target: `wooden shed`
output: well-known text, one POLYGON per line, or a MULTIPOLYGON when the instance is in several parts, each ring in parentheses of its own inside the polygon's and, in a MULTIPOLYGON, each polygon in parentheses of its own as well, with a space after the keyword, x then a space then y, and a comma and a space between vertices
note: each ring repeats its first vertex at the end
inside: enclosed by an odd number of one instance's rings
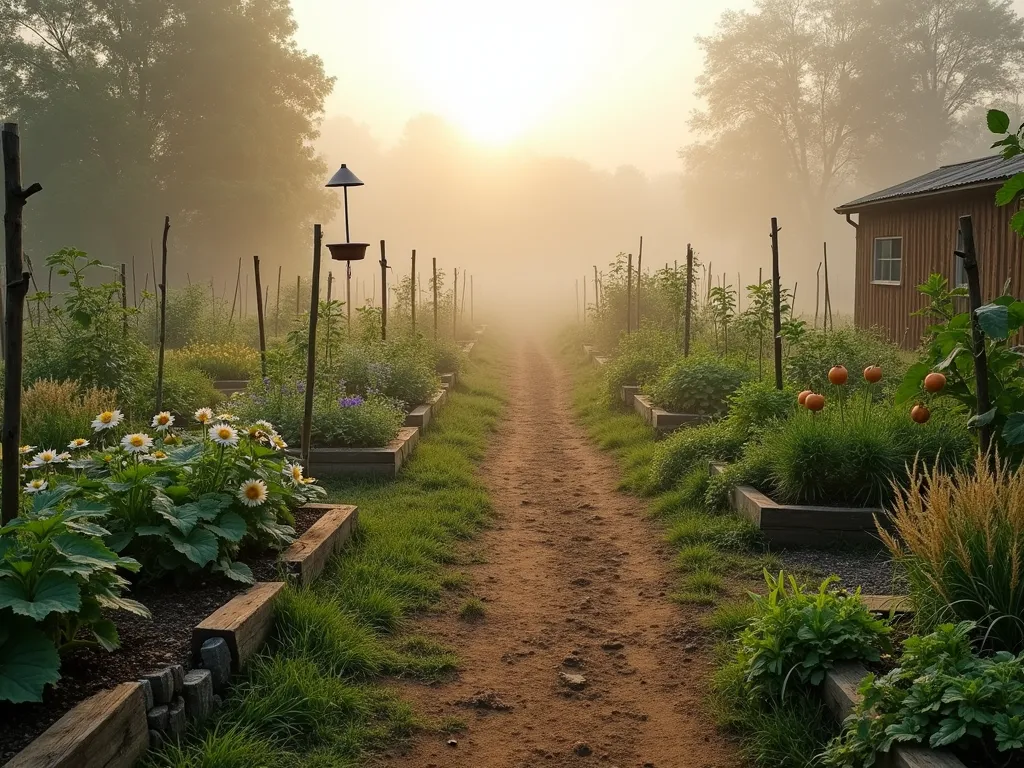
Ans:
POLYGON ((1009 223, 1019 204, 997 208, 993 197, 1006 178, 1024 170, 1024 156, 1008 161, 998 156, 945 166, 916 178, 860 198, 834 209, 856 227, 856 248, 854 322, 859 327, 878 329, 893 341, 908 349, 917 347, 925 331, 925 319, 912 314, 928 303, 916 288, 934 273, 944 274, 952 285, 966 285, 966 279, 954 252, 957 245, 959 216, 971 214, 985 300, 1000 294, 1008 278, 1011 282, 1011 292, 1018 296, 1023 293, 1024 267, 1021 238, 1011 230, 1009 223))

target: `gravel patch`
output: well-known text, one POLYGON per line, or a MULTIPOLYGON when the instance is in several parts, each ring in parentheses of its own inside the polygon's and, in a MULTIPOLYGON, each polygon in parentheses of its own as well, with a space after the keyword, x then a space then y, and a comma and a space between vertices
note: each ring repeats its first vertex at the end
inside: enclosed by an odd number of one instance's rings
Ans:
POLYGON ((775 552, 780 558, 786 568, 797 572, 804 576, 822 579, 831 575, 839 576, 843 587, 850 589, 861 587, 864 594, 905 594, 906 588, 887 550, 836 550, 782 549, 775 552))

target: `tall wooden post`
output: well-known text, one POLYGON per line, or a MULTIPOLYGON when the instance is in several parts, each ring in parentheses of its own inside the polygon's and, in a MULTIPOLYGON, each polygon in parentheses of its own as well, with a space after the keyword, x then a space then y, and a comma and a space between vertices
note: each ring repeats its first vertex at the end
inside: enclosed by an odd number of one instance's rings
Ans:
POLYGON ((388 267, 386 258, 385 241, 381 239, 380 244, 381 258, 380 258, 382 294, 381 307, 382 307, 381 318, 381 325, 382 341, 386 341, 387 337, 387 269, 388 267))
POLYGON ((279 265, 277 280, 277 286, 275 308, 275 336, 279 335, 280 331, 279 325, 280 323, 280 302, 281 284, 282 270, 283 266, 279 265))
POLYGON ((126 264, 121 262, 120 269, 121 296, 123 327, 123 334, 127 337, 128 329, 127 302, 126 281, 126 264))
POLYGON ((834 325, 832 321, 832 316, 830 296, 830 290, 828 266, 827 253, 827 241, 823 245, 824 283, 824 304, 823 325, 826 330, 834 330, 834 325))
POLYGON ((632 271, 633 257, 630 253, 628 256, 627 279, 626 310, 626 331, 627 335, 631 333, 632 327, 632 271))
POLYGON ((474 276, 470 274, 470 305, 471 321, 471 325, 475 325, 474 302, 474 276))
MULTIPOLYGON (((984 335, 976 312, 982 305, 981 281, 973 232, 972 216, 966 215, 959 218, 959 227, 962 237, 963 251, 957 251, 956 255, 963 260, 963 264, 967 279, 972 328, 972 340, 975 375, 977 410, 979 416, 988 413, 991 408, 987 367, 987 359, 984 335)), ((979 427, 979 442, 982 453, 988 457, 991 445, 991 424, 987 423, 979 427)))
POLYGON ((454 268, 453 301, 453 340, 457 342, 458 338, 458 268, 454 268))
POLYGON ((322 230, 320 224, 315 224, 314 229, 313 263, 311 283, 311 295, 307 357, 304 410, 301 438, 301 450, 303 462, 309 472, 310 469, 310 455, 312 444, 311 434, 314 396, 314 384, 316 369, 316 362, 318 307, 322 241, 322 230))
POLYGON ((301 275, 297 275, 296 292, 296 317, 298 318, 301 314, 301 306, 300 302, 301 288, 301 275))
POLYGON ((685 307, 684 326, 684 340, 683 347, 684 357, 689 356, 690 346, 691 324, 693 289, 693 253, 692 244, 687 244, 687 262, 685 307))
POLYGON ((260 262, 258 254, 253 256, 254 268, 254 273, 257 301, 258 324, 261 362, 261 371, 263 378, 267 377, 266 342, 264 308, 264 303, 260 300, 261 294, 261 281, 260 262))
POLYGON ((636 296, 636 317, 637 319, 636 326, 639 331, 641 324, 641 291, 643 238, 641 235, 640 240, 637 265, 636 296))
POLYGON ((781 312, 781 295, 778 235, 779 231, 777 217, 771 217, 771 240, 773 267, 773 315, 775 383, 778 390, 783 390, 782 361, 781 312))
POLYGON ((817 329, 817 325, 820 307, 821 276, 822 263, 820 261, 816 273, 816 300, 815 304, 814 327, 815 331, 817 329))
POLYGON ((329 270, 328 272, 327 287, 327 296, 326 298, 329 303, 332 299, 333 289, 333 272, 329 270))
POLYGON ((436 257, 432 258, 433 278, 433 282, 432 286, 433 292, 433 328, 435 342, 438 337, 438 295, 437 268, 436 257))
POLYGON ((5 524, 17 517, 20 507, 21 479, 21 457, 19 452, 21 435, 21 408, 23 365, 23 336, 24 302, 30 283, 30 274, 24 271, 23 258, 23 209, 28 199, 42 189, 37 182, 24 189, 21 186, 21 163, 19 130, 17 123, 4 123, 2 130, 2 151, 4 171, 5 211, 4 218, 6 263, 5 342, 5 361, 4 406, 2 440, 2 508, 0 512, 0 522, 5 524))
POLYGON ((411 323, 412 333, 415 336, 416 330, 416 250, 413 248, 411 259, 410 288, 411 323))
POLYGON ((157 385, 156 398, 156 411, 161 412, 163 404, 163 384, 165 351, 166 325, 167 277, 168 238, 170 227, 170 221, 169 216, 165 216, 162 239, 161 277, 159 286, 160 296, 157 385))

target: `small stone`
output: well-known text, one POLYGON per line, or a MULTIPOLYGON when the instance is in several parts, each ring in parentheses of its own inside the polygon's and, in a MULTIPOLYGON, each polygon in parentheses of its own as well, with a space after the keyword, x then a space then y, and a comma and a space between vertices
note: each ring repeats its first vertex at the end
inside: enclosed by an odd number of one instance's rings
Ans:
POLYGON ((454 739, 449 739, 447 742, 447 746, 452 747, 454 747, 453 748, 458 746, 458 741, 454 739))
POLYGON ((214 708, 213 701, 213 694, 212 673, 206 669, 193 669, 184 675, 183 688, 183 696, 187 713, 190 718, 196 720, 204 720, 211 714, 214 708))
POLYGON ((226 641, 222 638, 211 638, 204 642, 200 651, 202 666, 211 672, 214 690, 218 692, 223 690, 229 685, 231 676, 231 653, 226 641))
POLYGON ((587 686, 588 682, 586 678, 583 675, 560 672, 559 677, 561 683, 572 690, 582 690, 587 686))
POLYGON ((170 667, 172 675, 174 687, 174 695, 177 696, 181 695, 184 683, 184 669, 182 664, 175 664, 170 667))
POLYGON ((584 757, 592 755, 592 748, 588 743, 581 741, 574 744, 573 751, 577 756, 584 757))
POLYGON ((575 667, 577 668, 583 666, 583 660, 578 656, 573 653, 566 656, 562 661, 562 665, 569 667, 575 667))
POLYGON ((584 577, 580 577, 575 579, 570 582, 573 586, 584 587, 591 585, 591 580, 584 577))
POLYGON ((150 729, 148 732, 149 736, 149 750, 158 750, 164 745, 164 735, 159 731, 150 729))
POLYGON ((171 668, 168 667, 143 677, 151 684, 153 699, 155 705, 170 704, 174 696, 174 677, 171 668))
POLYGON ((152 686, 149 680, 143 679, 139 681, 144 696, 145 708, 147 711, 155 706, 154 696, 152 686))
POLYGON ((601 648, 606 651, 614 651, 621 650, 624 646, 623 642, 617 641, 607 641, 601 644, 601 648))
POLYGON ((165 704, 153 707, 147 711, 147 721, 150 731, 166 732, 168 728, 169 718, 169 707, 165 704))
POLYGON ((178 696, 168 708, 168 720, 167 737, 172 740, 179 740, 185 733, 187 722, 184 697, 178 696))

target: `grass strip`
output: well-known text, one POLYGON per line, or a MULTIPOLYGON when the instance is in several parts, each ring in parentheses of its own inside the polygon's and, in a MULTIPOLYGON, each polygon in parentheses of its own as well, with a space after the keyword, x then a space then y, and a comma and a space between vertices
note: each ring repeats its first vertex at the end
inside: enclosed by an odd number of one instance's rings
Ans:
POLYGON ((466 579, 453 566, 460 564, 458 542, 467 540, 489 523, 491 507, 487 492, 477 477, 477 469, 505 405, 500 342, 486 337, 474 350, 474 357, 454 394, 426 434, 397 480, 342 480, 325 482, 331 500, 360 507, 359 531, 316 584, 304 589, 286 588, 278 604, 274 636, 263 653, 250 664, 220 711, 208 722, 191 728, 184 740, 148 754, 144 766, 152 768, 346 768, 361 764, 366 755, 412 734, 416 728, 445 726, 425 723, 397 695, 379 685, 385 676, 401 676, 430 681, 442 678, 456 669, 457 658, 451 651, 407 630, 411 616, 435 606, 446 591, 461 590, 466 579))

